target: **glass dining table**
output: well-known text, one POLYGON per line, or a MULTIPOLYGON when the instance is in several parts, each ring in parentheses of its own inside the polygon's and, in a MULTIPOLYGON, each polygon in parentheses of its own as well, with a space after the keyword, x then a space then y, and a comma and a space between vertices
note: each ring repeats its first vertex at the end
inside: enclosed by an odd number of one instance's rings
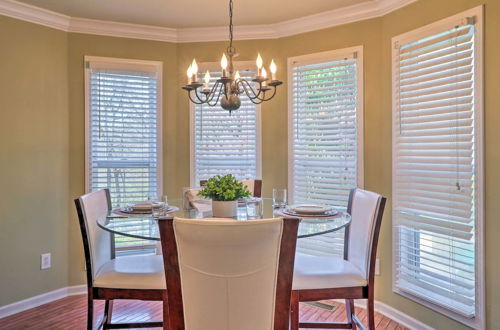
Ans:
MULTIPOLYGON (((160 241, 158 219, 151 216, 151 214, 133 214, 127 215, 116 210, 111 212, 106 216, 99 217, 97 221, 98 226, 103 229, 114 234, 133 238, 160 241)), ((285 214, 286 210, 273 208, 272 199, 268 198, 262 198, 263 208, 263 218, 282 217, 297 217, 301 219, 298 231, 298 238, 303 238, 315 236, 338 231, 348 226, 351 221, 351 217, 348 213, 340 211, 334 215, 326 217, 321 216, 307 216, 291 215, 285 214)), ((212 217, 211 209, 201 210, 197 209, 183 210, 183 200, 169 200, 169 206, 174 206, 176 210, 168 214, 169 217, 176 217, 192 219, 199 219, 212 217)), ((247 215, 247 207, 245 203, 238 204, 237 216, 233 219, 241 221, 251 221, 247 215)))

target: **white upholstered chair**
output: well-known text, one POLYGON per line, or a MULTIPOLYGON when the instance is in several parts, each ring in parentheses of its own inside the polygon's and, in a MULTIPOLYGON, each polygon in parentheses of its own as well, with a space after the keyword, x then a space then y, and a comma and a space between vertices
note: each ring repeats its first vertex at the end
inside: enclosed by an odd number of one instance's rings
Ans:
MULTIPOLYGON (((229 219, 196 219, 159 219, 160 232, 168 291, 168 309, 170 329, 203 330, 211 329, 224 330, 272 330, 289 330, 289 311, 294 258, 297 237, 298 219, 290 218, 285 219, 279 218, 250 221, 241 221, 229 219)), ((164 328, 169 329, 165 323, 164 328)))
POLYGON ((295 261, 291 309, 291 329, 294 330, 300 327, 316 328, 349 328, 364 327, 355 314, 353 299, 368 299, 368 305, 367 309, 369 329, 375 329, 374 318, 374 279, 377 245, 381 222, 385 205, 386 198, 376 193, 360 189, 353 189, 350 194, 347 212, 353 217, 351 223, 345 232, 344 251, 344 258, 333 256, 313 256, 297 253, 295 261), (326 299, 346 299, 347 323, 311 323, 299 321, 299 301, 316 301, 326 299))
MULTIPOLYGON (((97 218, 107 215, 111 208, 109 191, 105 189, 84 195, 75 200, 82 235, 86 264, 88 295, 87 329, 93 329, 93 299, 106 300, 104 314, 97 327, 107 328, 111 324, 113 300, 118 299, 134 299, 163 301, 166 296, 166 289, 163 262, 162 257, 157 255, 137 256, 130 256, 115 258, 113 246, 114 240, 112 234, 98 227, 97 218)), ((134 327, 161 327, 164 322, 147 322, 143 323, 114 324, 113 326, 134 327)))
MULTIPOLYGON (((242 180, 241 182, 245 185, 246 185, 248 189, 252 194, 253 197, 261 197, 262 185, 262 180, 256 179, 254 180, 242 180)), ((200 186, 202 187, 206 184, 207 180, 200 180, 200 186)))

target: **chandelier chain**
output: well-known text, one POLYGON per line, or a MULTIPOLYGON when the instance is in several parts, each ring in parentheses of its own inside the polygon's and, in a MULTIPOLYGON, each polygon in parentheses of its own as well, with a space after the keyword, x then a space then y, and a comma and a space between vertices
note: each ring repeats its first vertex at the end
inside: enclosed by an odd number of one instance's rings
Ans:
POLYGON ((229 3, 229 16, 230 20, 229 27, 229 37, 230 41, 228 49, 229 54, 234 52, 233 45, 233 0, 230 0, 229 3))

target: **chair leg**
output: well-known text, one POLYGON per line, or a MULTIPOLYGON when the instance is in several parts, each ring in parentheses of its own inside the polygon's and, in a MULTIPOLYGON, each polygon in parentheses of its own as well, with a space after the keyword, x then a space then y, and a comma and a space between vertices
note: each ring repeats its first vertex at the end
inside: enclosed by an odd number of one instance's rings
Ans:
POLYGON ((106 300, 105 303, 103 319, 103 329, 107 329, 107 325, 111 324, 112 318, 113 304, 113 300, 106 300))
POLYGON ((293 330, 298 330, 299 328, 299 296, 298 291, 292 291, 291 298, 291 304, 290 309, 291 307, 290 316, 291 320, 290 321, 291 324, 290 329, 293 330))
POLYGON ((165 330, 169 330, 170 328, 169 318, 168 303, 168 296, 166 292, 164 293, 163 302, 163 329, 165 330))
POLYGON ((368 296, 367 313, 368 329, 371 330, 375 330, 375 323, 374 304, 374 293, 372 292, 370 292, 368 296))
POLYGON ((345 299, 345 308, 347 316, 347 321, 350 325, 351 324, 353 330, 356 330, 356 324, 353 320, 353 316, 355 313, 354 300, 352 299, 345 299))
POLYGON ((92 330, 93 328, 93 308, 94 306, 92 297, 89 297, 88 300, 87 320, 87 330, 92 330))

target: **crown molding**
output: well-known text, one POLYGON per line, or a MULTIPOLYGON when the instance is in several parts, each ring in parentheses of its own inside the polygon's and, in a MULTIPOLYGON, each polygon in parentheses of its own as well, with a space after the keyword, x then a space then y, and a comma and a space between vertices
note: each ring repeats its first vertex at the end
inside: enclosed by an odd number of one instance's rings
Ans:
POLYGON ((178 30, 173 28, 160 27, 156 26, 125 23, 108 21, 79 18, 70 18, 68 32, 118 37, 151 40, 170 42, 178 42, 178 30))
POLYGON ((2 15, 37 24, 60 30, 67 31, 69 30, 70 17, 59 13, 23 3, 15 1, 5 0, 0 0, 0 15, 2 15))
MULTIPOLYGON (((182 43, 197 42, 223 41, 227 40, 227 26, 199 28, 173 28, 134 24, 72 17, 13 0, 0 0, 0 14, 18 19, 68 32, 98 35, 182 43)), ((373 0, 368 2, 277 23, 266 25, 257 25, 235 26, 234 33, 234 40, 272 39, 290 36, 382 16, 418 0, 373 0)))

